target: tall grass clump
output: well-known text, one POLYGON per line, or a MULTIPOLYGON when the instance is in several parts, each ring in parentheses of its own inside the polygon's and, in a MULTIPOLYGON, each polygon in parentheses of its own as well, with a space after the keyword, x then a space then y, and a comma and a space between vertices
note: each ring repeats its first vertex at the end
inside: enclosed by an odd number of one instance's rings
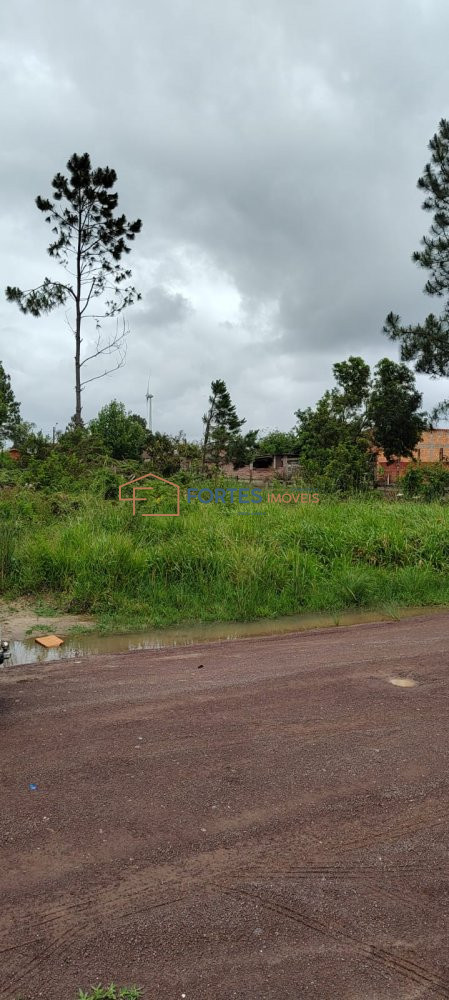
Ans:
POLYGON ((449 510, 445 503, 388 503, 374 497, 339 500, 324 497, 319 504, 280 505, 263 503, 261 515, 241 514, 239 505, 187 503, 183 488, 180 517, 146 518, 132 515, 131 505, 80 493, 75 496, 17 492, 5 498, 0 517, 0 587, 7 596, 53 593, 63 609, 93 614, 106 624, 118 626, 156 626, 190 622, 253 619, 302 612, 337 612, 353 608, 379 608, 412 605, 443 604, 449 601, 449 510))

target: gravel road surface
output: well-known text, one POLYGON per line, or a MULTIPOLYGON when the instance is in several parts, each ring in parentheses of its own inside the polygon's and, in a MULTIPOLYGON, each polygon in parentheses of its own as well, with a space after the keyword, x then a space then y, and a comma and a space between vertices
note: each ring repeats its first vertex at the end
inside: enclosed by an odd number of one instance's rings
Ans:
POLYGON ((9 1000, 75 1000, 78 989, 100 981, 141 984, 146 1000, 427 1000, 449 997, 449 614, 419 619, 154 651, 146 651, 3 669, 0 678, 0 997, 9 1000))

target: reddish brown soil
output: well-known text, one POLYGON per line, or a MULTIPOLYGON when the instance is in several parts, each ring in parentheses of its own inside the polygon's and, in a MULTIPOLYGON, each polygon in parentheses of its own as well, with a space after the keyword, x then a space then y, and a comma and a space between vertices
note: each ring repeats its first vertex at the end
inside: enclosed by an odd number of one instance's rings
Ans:
POLYGON ((152 652, 133 653, 4 670, 0 679, 1 854, 0 889, 0 997, 54 1000, 74 1000, 78 987, 101 981, 140 984, 148 1000, 351 1000, 427 1000, 449 997, 449 710, 449 615, 432 618, 152 652), (415 679, 414 687, 392 686, 392 676, 415 679))

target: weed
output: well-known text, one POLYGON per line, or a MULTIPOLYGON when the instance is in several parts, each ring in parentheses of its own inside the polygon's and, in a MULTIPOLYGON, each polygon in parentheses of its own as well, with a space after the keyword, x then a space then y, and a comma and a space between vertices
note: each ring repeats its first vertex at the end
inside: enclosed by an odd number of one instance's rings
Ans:
POLYGON ((141 989, 134 986, 130 987, 120 988, 113 983, 108 987, 102 987, 101 983, 98 986, 91 988, 89 992, 85 992, 80 988, 77 1000, 137 1000, 142 994, 141 989))

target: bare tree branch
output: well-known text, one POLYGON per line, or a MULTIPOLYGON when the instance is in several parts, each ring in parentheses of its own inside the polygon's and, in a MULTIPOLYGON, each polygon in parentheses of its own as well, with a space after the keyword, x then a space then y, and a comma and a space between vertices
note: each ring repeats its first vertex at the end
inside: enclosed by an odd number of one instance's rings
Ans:
POLYGON ((116 321, 116 330, 114 335, 110 337, 105 343, 102 343, 102 334, 100 324, 97 322, 97 337, 95 347, 91 354, 86 356, 80 363, 80 369, 87 363, 98 357, 106 355, 118 354, 118 360, 116 365, 98 375, 92 377, 81 382, 82 387, 90 382, 106 376, 124 366, 126 358, 127 348, 126 340, 130 331, 124 317, 122 317, 122 326, 119 330, 119 320, 116 321))
POLYGON ((108 369, 96 376, 90 378, 81 382, 81 387, 93 381, 104 377, 109 375, 123 367, 126 361, 126 346, 117 364, 112 368, 108 369))

